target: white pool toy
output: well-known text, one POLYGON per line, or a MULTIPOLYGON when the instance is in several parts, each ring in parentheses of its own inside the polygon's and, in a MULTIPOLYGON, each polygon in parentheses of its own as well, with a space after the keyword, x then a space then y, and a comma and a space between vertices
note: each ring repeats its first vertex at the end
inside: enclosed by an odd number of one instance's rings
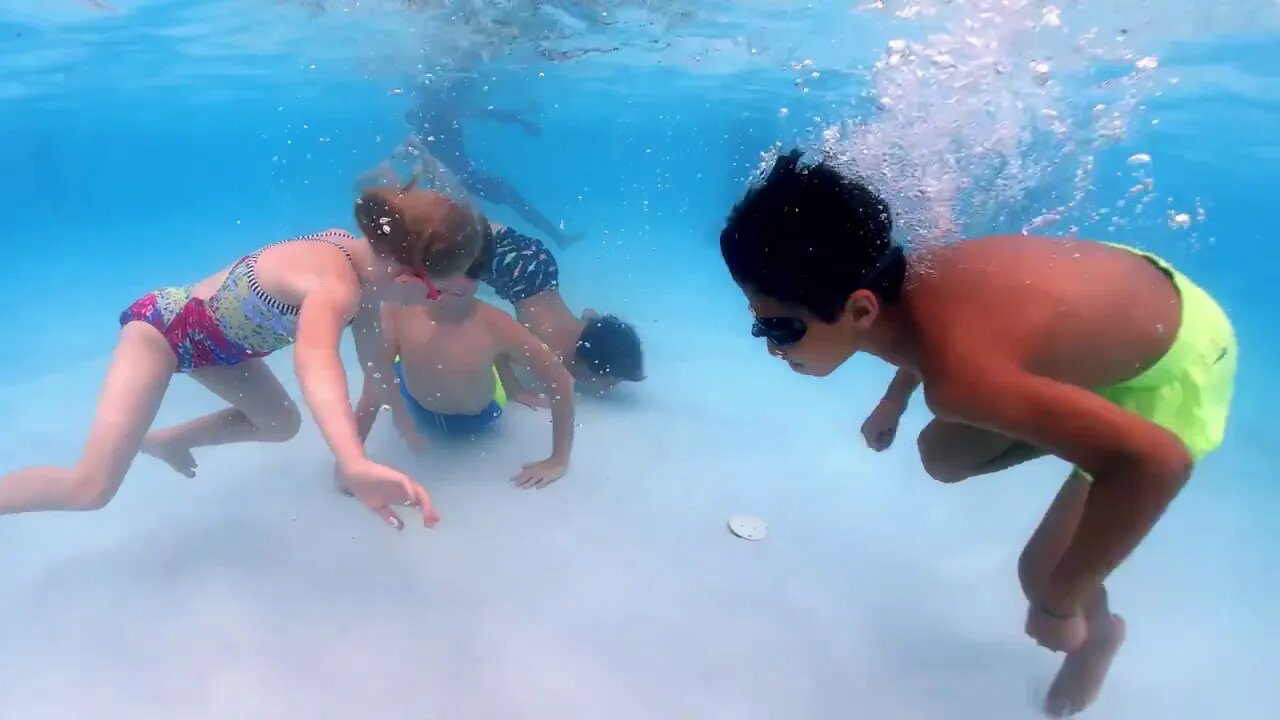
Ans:
POLYGON ((740 538, 751 541, 757 541, 763 539, 767 534, 767 525, 763 520, 757 517, 745 515, 733 515, 728 520, 728 528, 735 535, 740 538))

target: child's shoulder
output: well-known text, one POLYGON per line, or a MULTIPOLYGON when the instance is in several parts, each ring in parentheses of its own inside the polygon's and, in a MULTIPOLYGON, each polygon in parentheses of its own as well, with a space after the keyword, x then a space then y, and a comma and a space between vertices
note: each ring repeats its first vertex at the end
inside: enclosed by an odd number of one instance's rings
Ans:
POLYGON ((477 299, 474 311, 475 317, 493 326, 506 327, 511 324, 519 324, 513 317, 499 307, 485 301, 477 299))
POLYGON ((475 316, 483 322, 494 332, 508 338, 522 336, 529 333, 528 329, 504 310, 487 302, 477 300, 477 305, 475 309, 475 316))

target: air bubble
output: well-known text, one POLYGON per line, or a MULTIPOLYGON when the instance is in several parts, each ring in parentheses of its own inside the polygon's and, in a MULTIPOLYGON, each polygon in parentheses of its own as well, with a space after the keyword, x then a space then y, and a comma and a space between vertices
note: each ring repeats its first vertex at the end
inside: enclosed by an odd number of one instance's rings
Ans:
POLYGON ((1127 165, 1134 166, 1149 165, 1152 160, 1150 155, 1145 153, 1138 153, 1129 157, 1127 161, 1127 165))
POLYGON ((1049 64, 1044 62, 1034 62, 1031 67, 1033 79, 1036 83, 1043 86, 1049 82, 1050 68, 1049 64))
POLYGON ((1135 63, 1136 68, 1141 71, 1148 71, 1155 70, 1159 65, 1159 61, 1157 57, 1153 56, 1148 56, 1142 58, 1135 63))
POLYGON ((1169 227, 1172 229, 1187 229, 1191 224, 1191 218, 1189 214, 1185 213, 1170 213, 1169 227))
POLYGON ((778 111, 778 116, 783 119, 789 115, 789 109, 786 107, 781 107, 778 111))

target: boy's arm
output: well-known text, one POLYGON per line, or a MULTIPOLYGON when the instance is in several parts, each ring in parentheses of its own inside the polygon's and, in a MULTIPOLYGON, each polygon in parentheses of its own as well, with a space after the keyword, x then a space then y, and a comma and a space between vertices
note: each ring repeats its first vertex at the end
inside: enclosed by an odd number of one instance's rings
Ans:
POLYGON ((883 403, 891 403, 905 408, 911 396, 920 384, 920 377, 916 371, 905 368, 900 368, 895 375, 887 388, 881 401, 883 403))
POLYGON ((364 308, 353 324, 352 329, 356 344, 358 357, 364 371, 362 390, 356 411, 357 431, 362 444, 366 441, 376 421, 378 412, 387 397, 388 372, 391 368, 388 358, 389 346, 394 343, 393 326, 388 322, 389 316, 378 304, 364 308))
POLYGON ((925 394, 930 407, 939 417, 996 431, 1045 450, 1081 468, 1094 477, 1077 531, 1050 577, 1044 597, 1034 599, 1050 611, 1065 615, 1078 614, 1087 598, 1147 534, 1188 479, 1191 463, 1186 448, 1169 432, 1084 389, 1032 374, 1022 368, 980 360, 949 360, 943 368, 929 368, 925 394))
POLYGON ((526 387, 515 373, 508 355, 502 354, 495 361, 495 365, 500 381, 505 389, 508 398, 516 402, 532 407, 549 407, 550 405, 541 394, 526 387))
POLYGON ((357 411, 357 422, 361 442, 366 441, 376 421, 379 411, 384 405, 390 407, 394 423, 406 440, 412 444, 418 440, 416 430, 406 435, 405 427, 413 428, 404 399, 399 390, 394 364, 399 354, 399 340, 396 308, 388 303, 382 303, 378 309, 369 308, 364 328, 358 323, 353 327, 357 340, 357 350, 361 349, 362 337, 365 344, 360 360, 365 369, 365 380, 357 411), (374 343, 372 338, 379 338, 381 342, 374 343))
POLYGON ((544 385, 551 403, 553 430, 553 451, 549 459, 567 466, 573 441, 574 407, 572 377, 554 353, 540 340, 521 324, 496 308, 491 308, 490 317, 502 339, 505 354, 526 364, 544 385))

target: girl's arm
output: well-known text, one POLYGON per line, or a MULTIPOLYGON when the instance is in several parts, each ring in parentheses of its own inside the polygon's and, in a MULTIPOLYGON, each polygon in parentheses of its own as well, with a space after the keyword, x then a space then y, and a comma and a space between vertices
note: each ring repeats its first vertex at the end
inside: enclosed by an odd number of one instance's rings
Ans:
POLYGON ((356 330, 356 344, 367 375, 378 372, 381 365, 369 351, 382 342, 377 328, 368 326, 368 311, 360 312, 361 287, 345 256, 335 252, 313 269, 300 307, 295 352, 295 368, 305 401, 336 459, 342 481, 365 505, 397 529, 404 525, 391 509, 391 505, 406 503, 421 509, 426 527, 434 526, 438 519, 427 493, 404 473, 372 462, 366 456, 350 401, 348 381, 340 356, 340 337, 347 320, 354 315, 361 321, 356 330))
POLYGON ((339 272, 325 273, 326 277, 305 294, 299 313, 294 363, 304 400, 341 468, 354 467, 366 458, 350 401, 347 376, 339 355, 340 336, 348 320, 358 310, 361 292, 357 279, 348 267, 341 267, 339 272))

